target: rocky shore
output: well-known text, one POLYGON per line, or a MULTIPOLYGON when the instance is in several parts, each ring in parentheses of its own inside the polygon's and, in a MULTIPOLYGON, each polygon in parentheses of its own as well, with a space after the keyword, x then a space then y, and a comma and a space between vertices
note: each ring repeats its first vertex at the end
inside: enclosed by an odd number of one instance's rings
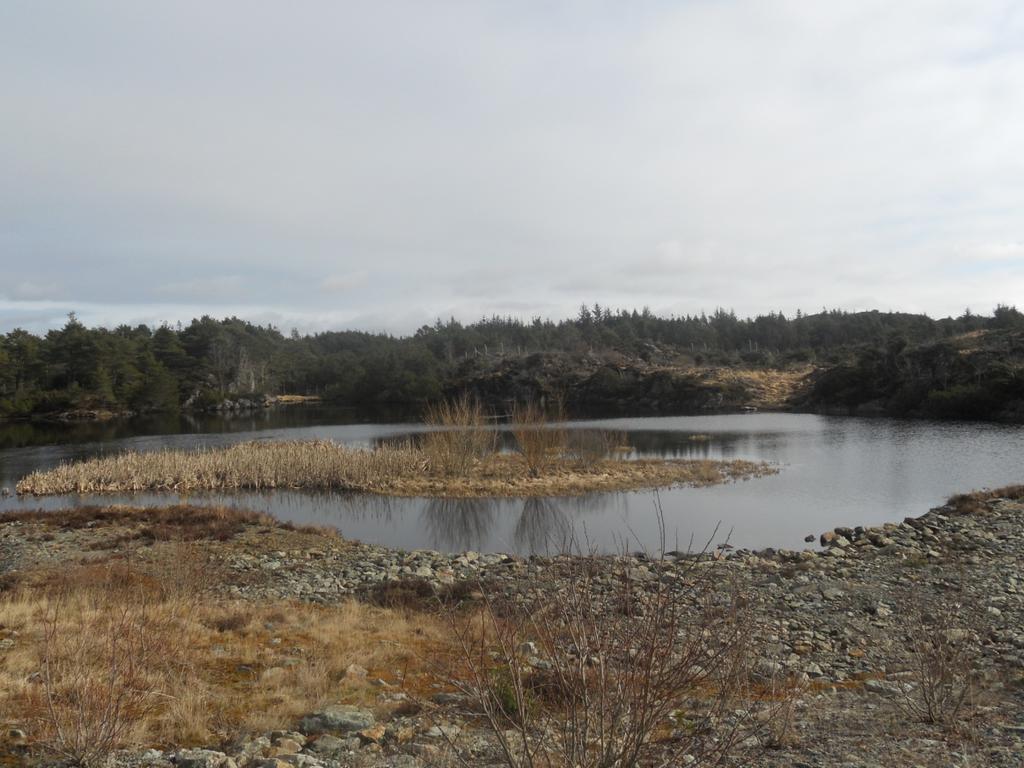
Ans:
MULTIPOLYGON (((783 675, 800 685, 789 736, 783 743, 747 743, 737 766, 1019 766, 1024 764, 1024 501, 989 494, 936 508, 920 517, 875 527, 839 528, 822 534, 817 546, 800 551, 735 551, 706 553, 699 567, 715 569, 722 590, 736 585, 751 607, 751 647, 758 649, 754 667, 767 675, 783 675), (913 685, 913 633, 932 625, 952 642, 971 643, 971 675, 979 695, 971 717, 955 727, 932 725, 910 718, 899 704, 913 685)), ((435 595, 460 589, 462 599, 479 599, 479 587, 518 601, 561 561, 558 557, 519 558, 503 554, 406 552, 345 541, 333 536, 251 522, 228 540, 203 543, 209 562, 218 564, 211 586, 220 598, 253 603, 293 600, 329 605, 350 599, 426 609, 435 595)), ((479 765, 500 765, 498 747, 463 698, 441 691, 412 698, 395 679, 379 679, 375 706, 353 706, 342 700, 308 713, 285 730, 248 734, 202 749, 165 748, 117 754, 116 765, 184 768, 386 766, 410 768, 449 760, 452 740, 479 765)), ((62 529, 35 519, 0 520, 0 570, 6 577, 83 557, 98 557, 125 534, 128 523, 62 529)), ((674 584, 695 567, 689 553, 670 553, 660 560, 641 555, 603 558, 609 576, 625 573, 640 593, 656 584, 674 584)), ((4 649, 19 640, 3 637, 4 649)), ((144 547, 135 556, 148 557, 144 547)))

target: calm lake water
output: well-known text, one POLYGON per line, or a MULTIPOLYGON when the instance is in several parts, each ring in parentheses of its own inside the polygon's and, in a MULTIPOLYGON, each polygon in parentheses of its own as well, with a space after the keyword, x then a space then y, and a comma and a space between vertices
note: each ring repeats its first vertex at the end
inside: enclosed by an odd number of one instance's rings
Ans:
MULTIPOLYGON (((716 487, 663 490, 660 494, 670 549, 727 541, 737 547, 802 547, 803 537, 840 525, 870 525, 919 515, 957 491, 1024 482, 1024 428, 990 424, 905 421, 790 414, 687 416, 573 422, 572 427, 613 429, 626 434, 635 456, 760 459, 780 465, 780 474, 716 487)), ((540 552, 561 541, 570 529, 600 549, 657 549, 659 537, 654 493, 642 492, 525 500, 398 499, 349 494, 290 492, 191 495, 194 503, 223 503, 270 512, 282 520, 336 526, 346 537, 407 549, 540 552)), ((18 479, 30 471, 109 452, 221 445, 242 440, 326 438, 363 447, 421 429, 410 423, 336 423, 352 417, 329 409, 296 407, 229 419, 217 418, 41 428, 27 425, 0 425, 0 486, 14 487, 18 479)), ((175 503, 176 494, 121 496, 0 499, 0 510, 57 507, 93 503, 175 503)))

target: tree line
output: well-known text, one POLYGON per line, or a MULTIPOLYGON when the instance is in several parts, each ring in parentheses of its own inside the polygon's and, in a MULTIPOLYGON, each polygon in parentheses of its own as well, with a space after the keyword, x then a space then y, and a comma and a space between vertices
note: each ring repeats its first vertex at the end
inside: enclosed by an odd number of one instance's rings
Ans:
POLYGON ((810 361, 835 366, 869 350, 891 354, 893 349, 938 342, 973 331, 1024 327, 1024 316, 1013 307, 997 307, 990 317, 966 311, 957 318, 934 319, 918 314, 829 310, 789 317, 778 311, 746 319, 722 308, 710 314, 658 317, 648 310, 615 310, 595 304, 581 307, 575 317, 558 321, 495 316, 467 324, 451 319, 428 325, 407 336, 357 331, 337 331, 303 335, 235 318, 215 319, 205 315, 184 326, 88 328, 72 314, 63 326, 39 336, 17 328, 0 336, 0 416, 16 417, 86 408, 145 412, 207 407, 225 398, 263 394, 307 394, 346 404, 420 404, 441 398, 455 376, 503 360, 540 354, 585 355, 611 352, 641 359, 668 353, 695 364, 782 366, 810 361))

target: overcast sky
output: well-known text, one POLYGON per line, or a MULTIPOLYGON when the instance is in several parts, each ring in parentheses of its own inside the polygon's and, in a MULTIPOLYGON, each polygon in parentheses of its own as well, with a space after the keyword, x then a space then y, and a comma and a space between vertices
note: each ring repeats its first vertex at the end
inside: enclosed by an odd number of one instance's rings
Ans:
POLYGON ((581 302, 686 314, 724 306, 744 315, 774 310, 895 309, 943 315, 1019 302, 1024 294, 1024 4, 1017 2, 883 0, 508 1, 136 2, 5 0, 0 8, 0 331, 60 325, 70 309, 88 323, 186 321, 196 314, 234 314, 287 329, 358 328, 407 332, 439 316, 473 320, 484 314, 569 316, 581 302))

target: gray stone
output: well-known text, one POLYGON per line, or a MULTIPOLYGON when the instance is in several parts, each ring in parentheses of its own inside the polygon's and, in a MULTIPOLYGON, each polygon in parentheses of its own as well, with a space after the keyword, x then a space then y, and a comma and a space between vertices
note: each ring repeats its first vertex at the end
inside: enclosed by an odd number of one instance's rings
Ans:
POLYGON ((448 705, 459 704, 464 701, 464 696, 454 693, 446 692, 443 692, 432 695, 431 699, 432 702, 439 705, 448 705))
POLYGON ((205 749, 186 749, 178 752, 172 757, 172 761, 179 768, 237 768, 236 761, 222 752, 205 749))
POLYGON ((313 756, 305 754, 286 754, 278 756, 278 759, 295 768, 322 768, 323 764, 320 760, 313 756))
POLYGON ((349 705, 331 705, 303 717, 300 728, 304 733, 316 733, 325 732, 342 734, 353 733, 372 726, 376 723, 372 711, 349 705))
MULTIPOLYGON (((334 758, 340 757, 350 751, 352 746, 352 739, 342 739, 329 734, 323 734, 316 739, 308 749, 317 754, 325 757, 334 758)), ((355 742, 358 746, 358 739, 354 739, 355 742)))

